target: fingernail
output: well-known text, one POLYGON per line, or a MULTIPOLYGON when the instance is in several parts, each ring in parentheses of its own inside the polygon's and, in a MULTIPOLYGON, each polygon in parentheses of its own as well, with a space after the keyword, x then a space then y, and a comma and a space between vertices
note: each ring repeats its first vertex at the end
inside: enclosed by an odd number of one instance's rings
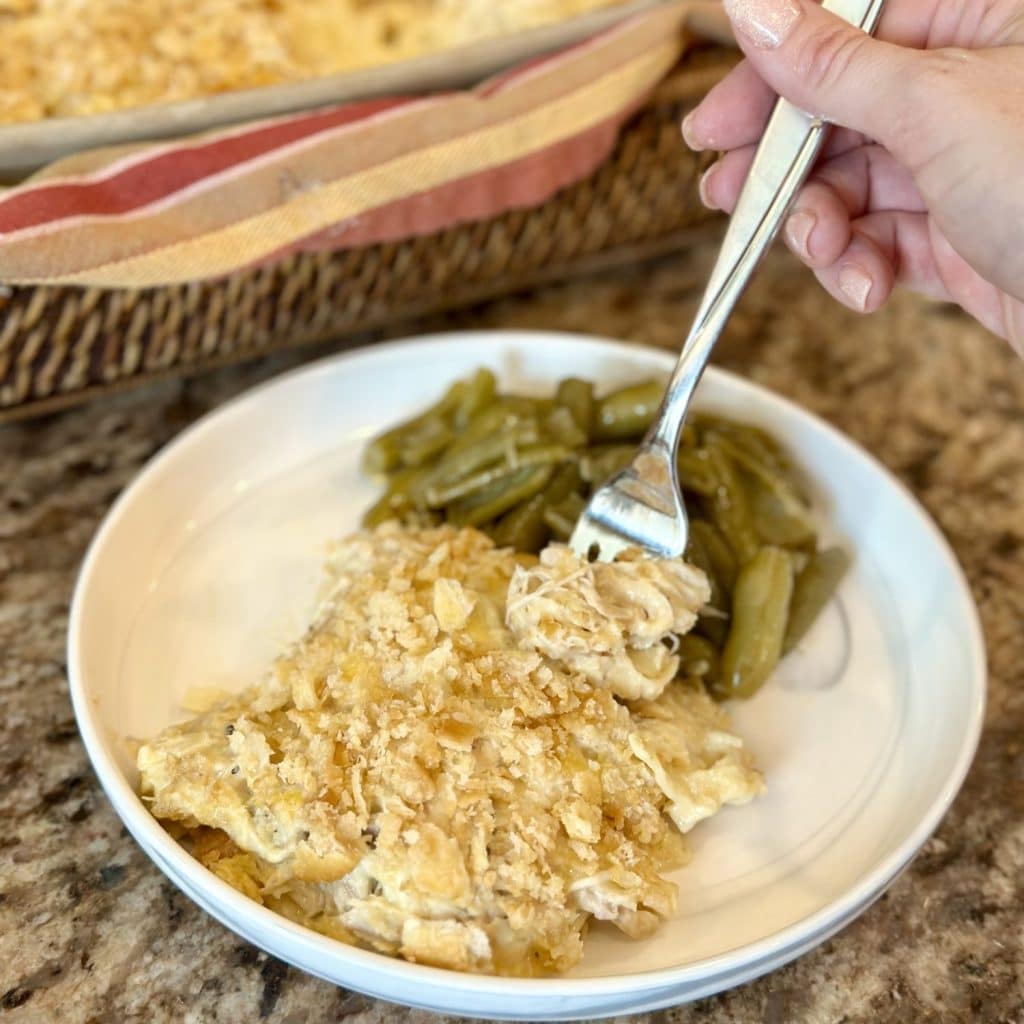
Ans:
POLYGON ((712 165, 700 178, 698 187, 701 200, 704 205, 710 209, 719 209, 711 198, 709 192, 709 185, 712 178, 717 170, 717 165, 712 165))
POLYGON ((838 281, 839 289, 855 308, 862 312, 866 310, 868 301, 873 285, 871 277, 859 266, 852 264, 847 264, 841 268, 838 281))
POLYGON ((702 150, 703 146, 696 136, 694 131, 695 119, 695 112, 690 112, 682 121, 681 129, 683 138, 688 147, 693 150, 702 150))
POLYGON ((798 210, 791 214, 787 220, 784 229, 786 239, 791 248, 805 260, 810 260, 809 238, 817 223, 817 217, 811 212, 798 210))
POLYGON ((724 0, 724 7, 736 31, 747 37, 756 47, 763 49, 776 49, 783 43, 801 16, 801 8, 795 0, 724 0))

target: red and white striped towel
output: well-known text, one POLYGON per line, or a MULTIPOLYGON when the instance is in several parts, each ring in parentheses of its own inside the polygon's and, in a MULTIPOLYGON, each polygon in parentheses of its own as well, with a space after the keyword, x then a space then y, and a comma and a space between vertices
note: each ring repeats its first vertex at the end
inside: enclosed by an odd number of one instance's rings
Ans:
POLYGON ((16 187, 0 191, 0 283, 145 287, 218 277, 301 250, 346 248, 413 236, 539 204, 561 188, 591 173, 607 157, 623 124, 676 62, 687 44, 686 20, 690 5, 684 2, 651 9, 557 54, 529 62, 468 91, 364 101, 239 126, 172 142, 108 148, 64 158, 16 187))

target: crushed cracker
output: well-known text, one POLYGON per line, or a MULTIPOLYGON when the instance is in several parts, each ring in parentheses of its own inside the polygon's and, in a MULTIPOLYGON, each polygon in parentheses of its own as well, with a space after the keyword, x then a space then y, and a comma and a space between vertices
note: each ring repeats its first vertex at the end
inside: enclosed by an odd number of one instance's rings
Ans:
POLYGON ((676 886, 664 876, 688 858, 683 832, 727 803, 743 804, 761 790, 761 780, 722 712, 697 685, 673 681, 678 662, 662 641, 670 631, 689 628, 708 591, 701 573, 678 562, 626 562, 622 568, 582 566, 566 548, 552 548, 531 565, 469 528, 413 530, 389 524, 339 542, 329 560, 329 583, 315 623, 259 684, 190 722, 172 727, 138 751, 143 790, 156 817, 186 826, 196 858, 247 896, 326 935, 410 960, 467 971, 530 975, 565 970, 580 960, 588 921, 607 920, 632 937, 644 937, 676 909, 676 886))

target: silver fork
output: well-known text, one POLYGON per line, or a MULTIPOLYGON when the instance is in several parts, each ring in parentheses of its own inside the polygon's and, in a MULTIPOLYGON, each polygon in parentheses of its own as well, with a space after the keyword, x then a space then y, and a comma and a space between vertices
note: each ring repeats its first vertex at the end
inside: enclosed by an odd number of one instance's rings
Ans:
MULTIPOLYGON (((690 402, 712 349, 757 265, 774 239, 795 196, 806 179, 825 141, 827 123, 780 98, 776 103, 727 230, 719 256, 657 416, 630 465, 593 494, 570 539, 570 547, 583 558, 610 561, 628 547, 638 547, 657 557, 680 557, 688 540, 688 521, 679 486, 676 462, 678 443, 690 402)), ((822 6, 871 34, 880 16, 884 0, 825 0, 822 6)))

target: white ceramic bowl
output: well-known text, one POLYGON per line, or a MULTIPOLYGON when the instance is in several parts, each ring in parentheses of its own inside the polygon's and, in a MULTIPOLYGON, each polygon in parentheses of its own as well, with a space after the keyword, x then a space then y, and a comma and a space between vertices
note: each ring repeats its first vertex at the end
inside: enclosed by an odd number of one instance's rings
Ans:
POLYGON ((816 482, 829 531, 850 545, 856 560, 833 605, 755 699, 732 707, 735 722, 767 776, 768 794, 748 807, 727 810, 693 831, 694 861, 679 874, 680 913, 649 940, 635 943, 601 927, 591 930, 583 963, 564 977, 527 980, 464 975, 396 960, 329 940, 252 903, 198 864, 150 816, 137 795, 131 744, 184 717, 178 701, 197 684, 236 689, 253 679, 309 619, 325 541, 354 529, 374 490, 358 473, 358 454, 369 436, 434 399, 448 382, 483 364, 495 369, 505 388, 540 390, 574 373, 610 386, 671 368, 670 355, 636 346, 553 334, 478 332, 391 344, 332 358, 274 380, 207 416, 160 453, 116 502, 88 551, 74 597, 69 630, 70 689, 82 735, 100 781, 125 824, 166 876, 220 921, 264 949, 312 973, 377 997, 448 1013, 522 1019, 572 1019, 647 1010, 707 995, 769 971, 812 947, 849 922, 883 891, 934 829, 963 781, 979 737, 984 697, 984 654, 977 616, 959 568, 937 529, 901 485, 840 434, 799 408, 737 377, 711 369, 702 385, 698 404, 769 428, 788 445, 816 482))

